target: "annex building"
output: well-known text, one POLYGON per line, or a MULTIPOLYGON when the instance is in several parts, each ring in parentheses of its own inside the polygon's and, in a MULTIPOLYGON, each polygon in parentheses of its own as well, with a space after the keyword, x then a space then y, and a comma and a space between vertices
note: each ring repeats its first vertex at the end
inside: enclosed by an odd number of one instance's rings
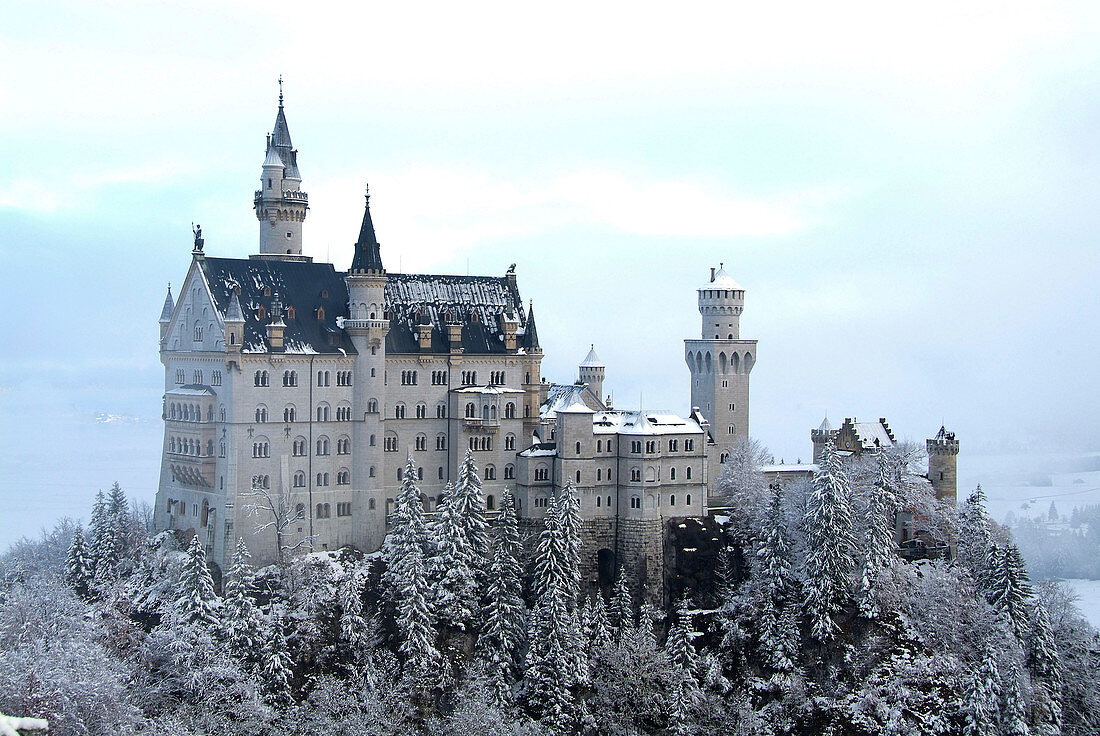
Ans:
POLYGON ((621 563, 653 589, 664 566, 664 530, 671 519, 706 516, 709 479, 716 478, 724 448, 749 432, 749 375, 756 361, 756 341, 741 338, 738 327, 746 292, 720 267, 698 291, 702 332, 684 343, 690 375, 691 413, 615 410, 603 393, 605 368, 593 349, 580 364, 575 382, 549 383, 541 374, 542 351, 532 308, 522 298, 514 265, 495 277, 387 272, 367 199, 352 261, 345 270, 302 254, 303 230, 309 207, 281 96, 253 204, 259 227, 259 252, 243 260, 210 256, 196 228, 192 262, 175 298, 169 288, 160 318, 160 356, 165 370, 163 459, 154 520, 159 529, 193 529, 204 542, 210 559, 224 568, 239 536, 260 564, 277 559, 279 538, 284 549, 335 549, 348 544, 369 552, 381 546, 407 457, 411 457, 430 513, 469 450, 483 474, 486 507, 492 510, 503 488, 513 489, 522 521, 536 525, 552 493, 572 481, 581 501, 589 579, 621 563))

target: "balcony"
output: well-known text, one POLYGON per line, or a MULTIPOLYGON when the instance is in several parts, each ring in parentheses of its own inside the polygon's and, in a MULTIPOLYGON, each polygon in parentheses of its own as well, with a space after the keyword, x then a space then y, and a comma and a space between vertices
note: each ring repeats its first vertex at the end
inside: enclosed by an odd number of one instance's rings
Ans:
POLYGON ((495 432, 499 430, 500 424, 499 419, 463 418, 463 425, 465 429, 473 431, 482 431, 495 432))

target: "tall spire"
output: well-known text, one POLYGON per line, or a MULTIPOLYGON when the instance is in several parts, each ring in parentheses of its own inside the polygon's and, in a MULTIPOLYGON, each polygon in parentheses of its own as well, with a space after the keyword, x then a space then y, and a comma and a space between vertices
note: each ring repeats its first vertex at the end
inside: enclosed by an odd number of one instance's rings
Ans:
POLYGON ((355 246, 354 256, 351 267, 351 272, 368 271, 384 271, 380 253, 380 247, 376 235, 369 208, 369 186, 365 193, 365 208, 359 236, 355 246))
POLYGON ((529 304, 522 344, 522 347, 527 350, 535 350, 540 348, 535 321, 533 309, 533 301, 529 304))
POLYGON ((280 74, 277 114, 273 130, 267 135, 265 155, 259 188, 254 195, 254 205, 257 218, 260 222, 260 254, 266 256, 292 256, 297 257, 302 255, 302 227, 308 212, 308 195, 301 190, 302 178, 297 165, 297 152, 293 146, 285 114, 282 78, 280 74))
POLYGON ((170 282, 167 289, 167 294, 163 306, 159 322, 163 323, 167 323, 171 321, 171 319, 174 307, 174 304, 170 282))

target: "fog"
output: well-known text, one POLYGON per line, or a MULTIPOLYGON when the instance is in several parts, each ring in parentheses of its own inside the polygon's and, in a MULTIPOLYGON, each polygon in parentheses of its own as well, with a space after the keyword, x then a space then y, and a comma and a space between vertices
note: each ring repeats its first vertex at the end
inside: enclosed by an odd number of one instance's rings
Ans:
MULTIPOLYGON (((182 280, 190 260, 191 222, 202 223, 208 254, 245 257, 259 241, 250 201, 275 113, 278 74, 285 75, 286 112, 312 209, 305 225, 305 253, 347 268, 368 180, 384 262, 390 270, 501 274, 516 262, 521 293, 535 302, 547 379, 568 382, 594 342, 617 406, 689 410, 682 341, 699 333, 695 291, 719 262, 748 290, 741 336, 760 340, 752 378, 751 433, 787 461, 810 459, 809 429, 828 416, 887 417, 899 438, 921 441, 945 424, 961 438, 960 483, 990 485, 996 519, 1019 506, 1036 476, 1071 472, 1050 458, 1080 458, 1100 448, 1096 375, 1100 217, 1096 204, 1100 8, 1084 3, 967 6, 932 3, 904 11, 866 5, 767 10, 686 8, 674 16, 559 6, 552 17, 506 5, 478 16, 463 8, 366 8, 288 20, 276 6, 218 2, 199 8, 68 3, 65 15, 32 3, 9 9, 0 36, 7 63, 0 72, 0 253, 4 261, 0 332, 0 546, 64 514, 85 515, 93 492, 118 479, 132 497, 152 499, 159 467, 161 374, 156 323, 167 282, 182 280)), ((1084 492, 1058 508, 1100 501, 1084 492)))

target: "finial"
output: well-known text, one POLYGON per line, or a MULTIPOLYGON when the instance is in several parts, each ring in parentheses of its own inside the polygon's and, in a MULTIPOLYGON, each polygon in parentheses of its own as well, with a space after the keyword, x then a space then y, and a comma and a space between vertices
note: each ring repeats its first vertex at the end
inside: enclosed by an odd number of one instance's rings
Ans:
POLYGON ((724 269, 724 262, 720 262, 720 270, 723 269, 724 269))
POLYGON ((283 105, 283 81, 281 73, 278 78, 279 90, 279 103, 280 109, 283 105))
POLYGON ((369 183, 365 183, 364 188, 364 194, 367 201, 369 203, 370 194, 369 189, 369 183))

